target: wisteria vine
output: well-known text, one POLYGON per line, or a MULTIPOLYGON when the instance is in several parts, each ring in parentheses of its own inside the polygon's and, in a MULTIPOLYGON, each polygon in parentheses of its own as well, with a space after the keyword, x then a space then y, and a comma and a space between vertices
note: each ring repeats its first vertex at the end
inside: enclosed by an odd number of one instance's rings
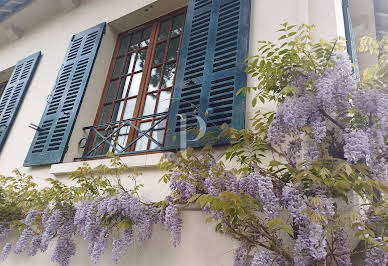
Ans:
POLYGON ((161 202, 143 202, 138 192, 142 187, 136 183, 136 173, 131 175, 135 184, 128 189, 121 182, 121 177, 131 170, 117 158, 113 158, 111 167, 101 166, 93 169, 86 164, 69 176, 78 186, 67 186, 56 179, 48 179, 49 186, 39 190, 32 177, 15 171, 16 177, 0 176, 0 242, 2 246, 1 259, 5 260, 11 253, 33 256, 48 250, 49 244, 55 247, 50 260, 62 266, 70 265, 72 256, 76 255, 78 235, 87 241, 90 260, 95 263, 102 257, 108 247, 112 248, 112 262, 118 263, 122 255, 134 241, 145 241, 151 239, 154 226, 159 223, 170 235, 170 242, 175 247, 181 244, 181 233, 184 222, 181 213, 187 206, 196 205, 209 217, 207 221, 215 222, 215 230, 241 242, 241 246, 235 250, 234 266, 289 265, 369 265, 388 265, 388 207, 387 203, 388 183, 388 106, 387 65, 383 62, 376 68, 366 71, 365 81, 358 82, 341 39, 330 42, 312 43, 311 26, 302 25, 298 28, 283 23, 281 30, 280 46, 262 41, 258 56, 249 57, 247 72, 258 79, 260 86, 245 89, 241 92, 258 92, 252 103, 271 101, 277 102, 277 112, 262 113, 259 109, 252 119, 253 129, 237 132, 226 127, 224 132, 232 135, 232 146, 219 158, 211 148, 206 147, 201 151, 191 149, 163 158, 160 165, 167 173, 160 179, 169 185, 172 193, 161 202), (224 161, 237 161, 238 167, 228 170, 224 161), (348 214, 341 205, 354 207, 348 214), (351 239, 358 239, 358 246, 351 246, 351 239), (16 240, 12 236, 16 231, 20 234, 16 240), (363 263, 357 256, 363 255, 363 263))

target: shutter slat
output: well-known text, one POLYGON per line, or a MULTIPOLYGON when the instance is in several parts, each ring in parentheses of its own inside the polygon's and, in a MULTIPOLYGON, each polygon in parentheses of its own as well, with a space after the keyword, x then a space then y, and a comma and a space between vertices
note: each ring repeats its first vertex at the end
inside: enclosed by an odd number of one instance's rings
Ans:
MULTIPOLYGON (((213 136, 218 136, 221 130, 220 126, 225 123, 238 130, 245 128, 245 100, 242 94, 236 95, 239 89, 246 86, 247 80, 245 70, 246 66, 244 62, 248 55, 250 12, 250 0, 191 0, 189 4, 176 82, 169 120, 166 142, 167 147, 172 149, 180 147, 180 132, 182 125, 179 115, 189 115, 186 122, 187 127, 199 125, 193 115, 197 114, 204 120, 207 126, 206 134, 213 136)), ((188 146, 198 147, 204 145, 202 140, 187 142, 188 146)), ((215 142, 209 144, 224 144, 229 142, 225 139, 219 139, 215 142)), ((188 140, 193 139, 197 133, 188 133, 188 140)))
POLYGON ((7 137, 10 131, 24 97, 39 61, 41 53, 42 52, 38 52, 34 54, 17 62, 10 79, 0 100, 0 152, 3 147, 7 137))
POLYGON ((105 22, 73 36, 63 63, 60 70, 53 90, 50 95, 49 100, 39 125, 39 129, 36 133, 28 154, 24 162, 24 166, 44 165, 62 162, 78 114, 94 63, 101 41, 105 28, 105 22))

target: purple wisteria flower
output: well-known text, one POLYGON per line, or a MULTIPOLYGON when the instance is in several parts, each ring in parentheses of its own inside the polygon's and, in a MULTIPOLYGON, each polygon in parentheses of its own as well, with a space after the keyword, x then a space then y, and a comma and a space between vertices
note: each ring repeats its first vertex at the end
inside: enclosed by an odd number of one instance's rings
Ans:
POLYGON ((165 219, 163 225, 164 223, 165 230, 169 230, 170 232, 170 240, 174 247, 176 247, 180 244, 181 240, 181 233, 183 222, 182 218, 180 217, 178 207, 170 203, 166 208, 165 213, 165 219))
POLYGON ((107 229, 102 229, 100 232, 100 233, 93 243, 92 252, 90 255, 92 261, 95 263, 99 260, 101 256, 104 252, 108 243, 109 237, 110 235, 107 229))
POLYGON ((344 140, 345 138, 345 142, 344 149, 345 157, 349 162, 353 162, 355 163, 361 161, 366 161, 367 157, 371 154, 368 135, 365 131, 359 130, 353 130, 346 134, 345 135, 344 140))
POLYGON ((196 189, 195 185, 191 182, 187 180, 183 180, 181 176, 180 178, 181 173, 177 171, 173 171, 170 183, 170 187, 172 190, 176 190, 181 196, 187 200, 189 199, 196 194, 196 189))
POLYGON ((31 210, 26 217, 24 221, 25 224, 31 226, 33 222, 34 222, 36 218, 40 213, 39 211, 35 210, 31 210))
POLYGON ((286 157, 287 161, 291 166, 296 167, 299 156, 298 156, 301 150, 302 146, 302 139, 298 138, 289 142, 286 154, 286 157))
POLYGON ((247 251, 244 245, 239 248, 235 250, 234 255, 234 261, 233 266, 249 266, 250 263, 249 262, 247 256, 247 251))
POLYGON ((9 233, 13 231, 12 230, 10 227, 4 225, 0 225, 0 243, 5 241, 7 238, 9 233))
POLYGON ((46 226, 44 234, 42 235, 41 246, 42 247, 40 247, 43 252, 47 250, 49 242, 54 238, 58 229, 61 225, 63 220, 63 214, 61 210, 55 210, 48 219, 45 225, 46 226))
POLYGON ((12 244, 10 243, 6 243, 2 250, 1 259, 4 260, 8 257, 10 253, 12 248, 12 244))
POLYGON ((260 200, 263 205, 263 209, 267 219, 272 219, 277 216, 279 208, 279 201, 276 195, 275 195, 273 186, 271 178, 262 176, 260 173, 255 172, 244 177, 239 180, 239 187, 240 191, 245 192, 251 196, 255 198, 260 200))
POLYGON ((41 237, 39 236, 34 236, 31 241, 28 251, 28 256, 35 256, 40 248, 41 242, 41 237))
POLYGON ((335 251, 336 259, 341 266, 350 266, 352 265, 350 256, 351 252, 349 246, 349 240, 347 235, 344 230, 339 230, 335 232, 335 238, 334 247, 335 251))
MULTIPOLYGON (((388 253, 384 248, 382 243, 381 245, 377 245, 367 250, 366 254, 365 263, 366 266, 380 266, 387 265, 388 263, 388 253)), ((382 242, 382 238, 380 237, 375 239, 376 241, 381 242, 382 242)))
POLYGON ((74 237, 76 226, 75 228, 73 216, 71 217, 65 221, 63 226, 59 234, 54 252, 51 258, 53 260, 52 261, 56 262, 62 266, 66 266, 69 265, 71 257, 75 255, 76 253, 76 245, 74 240, 73 239, 73 235, 74 237))
POLYGON ((350 104, 349 101, 349 97, 350 93, 355 91, 357 87, 357 80, 354 75, 352 65, 349 56, 346 51, 342 51, 336 53, 334 57, 334 68, 327 68, 323 76, 319 78, 316 85, 317 89, 317 97, 319 101, 320 105, 325 111, 330 112, 335 111, 338 113, 348 108, 350 104))
POLYGON ((254 255, 251 266, 261 266, 265 265, 282 266, 286 266, 287 264, 283 257, 282 257, 275 253, 271 251, 266 250, 264 251, 256 252, 254 255))
POLYGON ((24 229, 21 234, 15 246, 15 251, 14 249, 15 254, 19 254, 24 252, 26 249, 31 237, 32 237, 32 231, 29 229, 24 229))

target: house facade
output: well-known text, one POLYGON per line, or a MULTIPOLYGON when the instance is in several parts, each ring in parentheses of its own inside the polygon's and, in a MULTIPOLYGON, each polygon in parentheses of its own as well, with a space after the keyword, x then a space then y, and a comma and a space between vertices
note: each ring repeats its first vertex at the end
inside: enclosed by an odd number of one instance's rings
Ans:
MULTIPOLYGON (((216 135, 224 122, 237 129, 249 127, 249 119, 254 111, 250 105, 252 96, 236 95, 240 87, 257 85, 255 79, 245 76, 244 61, 247 56, 256 54, 259 40, 276 41, 279 36, 276 32, 281 23, 298 24, 316 24, 315 38, 329 39, 345 35, 349 43, 348 50, 356 63, 355 44, 366 31, 362 28, 363 16, 367 17, 375 37, 384 34, 385 28, 384 1, 344 0, 140 0, 1 0, 0 5, 0 174, 9 175, 16 169, 33 176, 41 187, 45 187, 45 178, 57 178, 67 183, 66 176, 86 162, 93 166, 110 163, 106 155, 111 152, 117 155, 131 168, 139 168, 143 174, 138 181, 145 185, 140 194, 147 200, 162 200, 169 192, 168 185, 157 183, 162 174, 158 167, 159 160, 164 153, 188 146, 199 147, 207 143, 200 139, 201 132, 188 132, 184 130, 194 125, 216 135), (352 20, 356 22, 352 31, 352 20)), ((213 227, 205 224, 205 217, 195 211, 186 211, 181 246, 174 248, 168 244, 168 234, 158 227, 153 239, 134 246, 122 259, 121 265, 233 265, 233 249, 238 245, 222 235, 215 233, 213 227)), ((6 261, 5 265, 51 265, 49 252, 32 257, 12 256, 6 261)), ((86 245, 80 241, 77 255, 72 260, 72 265, 90 265, 86 245)), ((373 61, 373 57, 361 57, 359 65, 363 68, 373 61)), ((111 265, 110 254, 106 254, 98 264, 111 265)), ((214 144, 225 144, 221 139, 214 144)))

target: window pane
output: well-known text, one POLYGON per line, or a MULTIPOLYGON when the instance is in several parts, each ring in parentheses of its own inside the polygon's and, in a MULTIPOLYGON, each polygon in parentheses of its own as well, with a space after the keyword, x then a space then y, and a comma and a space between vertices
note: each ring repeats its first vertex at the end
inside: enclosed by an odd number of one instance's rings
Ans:
MULTIPOLYGON (((101 155, 101 151, 100 153, 101 147, 105 144, 100 144, 102 141, 103 140, 101 136, 96 133, 95 134, 95 135, 92 147, 91 148, 89 151, 94 150, 92 149, 96 148, 91 154, 91 156, 97 155, 101 155)), ((99 133, 103 136, 104 136, 104 130, 98 130, 99 133)))
POLYGON ((131 73, 132 73, 134 63, 136 54, 134 53, 127 55, 126 63, 123 71, 123 75, 125 75, 131 73))
MULTIPOLYGON (((121 152, 125 150, 122 150, 126 147, 128 136, 129 131, 130 127, 124 127, 119 130, 119 135, 117 139, 117 144, 119 144, 115 147, 121 152), (120 144, 121 146, 121 147, 119 146, 120 144)), ((117 151, 116 152, 117 154, 117 151)))
POLYGON ((109 123, 108 122, 110 121, 110 117, 111 113, 112 104, 107 104, 109 105, 105 105, 102 110, 102 113, 99 124, 109 123))
POLYGON ((110 102, 114 100, 112 99, 114 99, 117 87, 118 80, 115 80, 111 81, 109 86, 107 94, 105 100, 105 102, 110 102))
POLYGON ((115 104, 113 112, 111 121, 120 121, 124 103, 125 102, 121 101, 116 103, 115 104))
POLYGON ((166 91, 161 91, 159 100, 157 109, 157 113, 166 112, 169 110, 170 101, 171 95, 171 88, 166 91))
POLYGON ((143 32, 142 41, 141 39, 140 47, 143 47, 148 46, 150 39, 151 31, 152 27, 150 27, 146 29, 143 32))
POLYGON ((146 59, 147 51, 147 49, 143 49, 138 52, 136 63, 135 70, 136 71, 142 70, 144 68, 144 64, 146 59))
POLYGON ((143 112, 143 116, 150 115, 150 114, 154 114, 154 110, 156 101, 157 94, 155 93, 151 93, 153 94, 148 94, 146 97, 146 99, 143 112))
POLYGON ((176 63, 172 63, 165 66, 165 71, 164 73, 162 86, 163 88, 170 87, 173 85, 174 77, 175 77, 175 73, 176 63))
POLYGON ((120 57, 116 59, 116 61, 113 72, 112 77, 113 78, 117 78, 120 74, 124 59, 124 57, 120 57))
POLYGON ((126 104, 125 111, 123 116, 123 120, 133 118, 133 115, 136 103, 136 99, 129 99, 126 104))
POLYGON ((154 65, 160 64, 163 63, 164 59, 165 50, 166 46, 166 42, 164 42, 157 45, 154 57, 154 65))
POLYGON ((138 44, 140 36, 140 34, 141 33, 137 32, 133 34, 132 37, 130 44, 129 51, 133 50, 138 48, 138 44))
POLYGON ((128 86, 131 76, 127 76, 126 78, 121 79, 119 90, 117 95, 117 99, 121 99, 126 97, 126 93, 127 93, 128 86))
MULTIPOLYGON (((136 147, 135 150, 138 151, 147 150, 148 138, 143 136, 143 137, 139 139, 136 143, 136 147)), ((148 123, 143 123, 140 125, 140 129, 143 131, 149 129, 151 126, 151 122, 146 122, 148 123)), ((148 135, 150 134, 148 133, 147 133, 148 135)))
POLYGON ((184 21, 185 16, 183 14, 174 18, 174 20, 172 32, 172 36, 175 36, 182 33, 184 21))
POLYGON ((121 41, 119 51, 119 55, 124 55, 122 54, 126 53, 127 48, 129 39, 129 35, 126 36, 121 39, 121 41))
MULTIPOLYGON (((108 152, 112 150, 111 145, 110 145, 107 143, 105 141, 103 145, 100 145, 104 147, 103 150, 102 154, 106 154, 108 152)), ((110 130, 106 130, 105 137, 111 136, 107 139, 108 142, 113 143, 112 136, 109 135, 112 133, 112 129, 108 129, 110 130)))
POLYGON ((153 68, 152 70, 149 83, 148 92, 157 90, 159 87, 161 77, 161 73, 162 67, 160 66, 161 67, 153 68))
POLYGON ((166 39, 168 36, 168 35, 170 28, 170 20, 165 20, 167 21, 162 22, 160 26, 159 36, 158 39, 159 41, 162 40, 166 39))
POLYGON ((134 75, 132 80, 130 89, 128 97, 129 96, 133 96, 137 95, 139 90, 142 77, 143 73, 144 72, 141 72, 134 75))
MULTIPOLYGON (((163 144, 164 137, 165 131, 166 130, 159 130, 155 131, 155 129, 152 134, 152 138, 159 142, 159 143, 163 144)), ((152 141, 151 140, 150 149, 155 149, 160 148, 157 144, 152 141)))
POLYGON ((169 61, 171 60, 175 60, 177 56, 177 54, 179 47, 179 41, 180 41, 179 37, 171 40, 170 39, 170 44, 169 44, 167 60, 169 61))

